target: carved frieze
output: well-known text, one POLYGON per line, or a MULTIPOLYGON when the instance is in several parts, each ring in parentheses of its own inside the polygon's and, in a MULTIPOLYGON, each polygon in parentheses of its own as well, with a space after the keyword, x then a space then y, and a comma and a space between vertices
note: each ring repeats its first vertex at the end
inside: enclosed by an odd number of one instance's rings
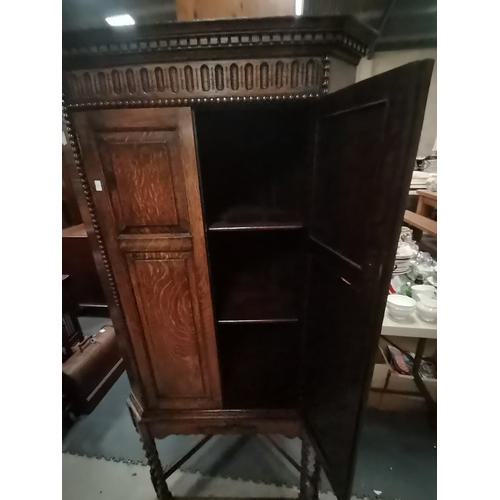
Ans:
POLYGON ((318 93, 328 85, 328 60, 317 57, 297 57, 267 59, 206 61, 200 62, 149 64, 86 70, 76 70, 65 73, 65 89, 68 102, 81 103, 92 101, 113 101, 137 98, 166 99, 209 97, 256 96, 318 93))

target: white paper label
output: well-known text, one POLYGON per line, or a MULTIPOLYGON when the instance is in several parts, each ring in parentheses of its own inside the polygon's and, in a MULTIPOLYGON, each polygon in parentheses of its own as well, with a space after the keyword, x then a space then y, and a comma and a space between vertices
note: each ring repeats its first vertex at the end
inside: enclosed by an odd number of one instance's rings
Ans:
POLYGON ((66 145, 67 143, 66 137, 64 131, 62 131, 62 145, 66 145))
POLYGON ((97 191, 102 191, 102 185, 100 180, 95 180, 94 182, 96 190, 97 191))

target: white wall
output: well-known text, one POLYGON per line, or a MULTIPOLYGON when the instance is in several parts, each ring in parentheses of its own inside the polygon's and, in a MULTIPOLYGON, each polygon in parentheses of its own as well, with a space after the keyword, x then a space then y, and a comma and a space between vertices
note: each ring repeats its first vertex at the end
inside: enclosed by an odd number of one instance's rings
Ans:
POLYGON ((428 155, 432 150, 437 139, 437 49, 418 49, 414 50, 391 51, 375 53, 371 61, 365 58, 361 60, 357 68, 356 77, 356 82, 390 70, 410 62, 423 59, 430 58, 436 60, 431 81, 423 124, 419 147, 417 155, 419 157, 428 155))

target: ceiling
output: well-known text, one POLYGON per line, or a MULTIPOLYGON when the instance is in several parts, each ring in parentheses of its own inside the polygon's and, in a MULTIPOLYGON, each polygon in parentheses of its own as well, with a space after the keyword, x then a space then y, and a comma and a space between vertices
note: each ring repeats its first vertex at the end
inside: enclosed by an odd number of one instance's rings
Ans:
MULTIPOLYGON (((437 0, 304 0, 304 15, 313 16, 352 15, 381 33, 374 47, 375 51, 428 47, 435 47, 437 38, 437 0)), ((135 20, 137 25, 160 24, 177 20, 175 0, 62 0, 62 20, 63 32, 75 31, 108 27, 104 20, 106 17, 126 13, 130 14, 135 20)))

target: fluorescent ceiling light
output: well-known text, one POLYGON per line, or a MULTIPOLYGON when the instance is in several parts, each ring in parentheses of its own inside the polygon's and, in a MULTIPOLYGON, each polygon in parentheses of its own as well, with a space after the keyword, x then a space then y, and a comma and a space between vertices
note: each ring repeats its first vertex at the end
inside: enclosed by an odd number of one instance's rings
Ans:
POLYGON ((295 15, 297 16, 301 16, 303 13, 304 0, 295 0, 295 15))
POLYGON ((135 25, 135 20, 128 14, 124 14, 122 15, 118 15, 105 18, 105 20, 109 25, 114 27, 135 25))

